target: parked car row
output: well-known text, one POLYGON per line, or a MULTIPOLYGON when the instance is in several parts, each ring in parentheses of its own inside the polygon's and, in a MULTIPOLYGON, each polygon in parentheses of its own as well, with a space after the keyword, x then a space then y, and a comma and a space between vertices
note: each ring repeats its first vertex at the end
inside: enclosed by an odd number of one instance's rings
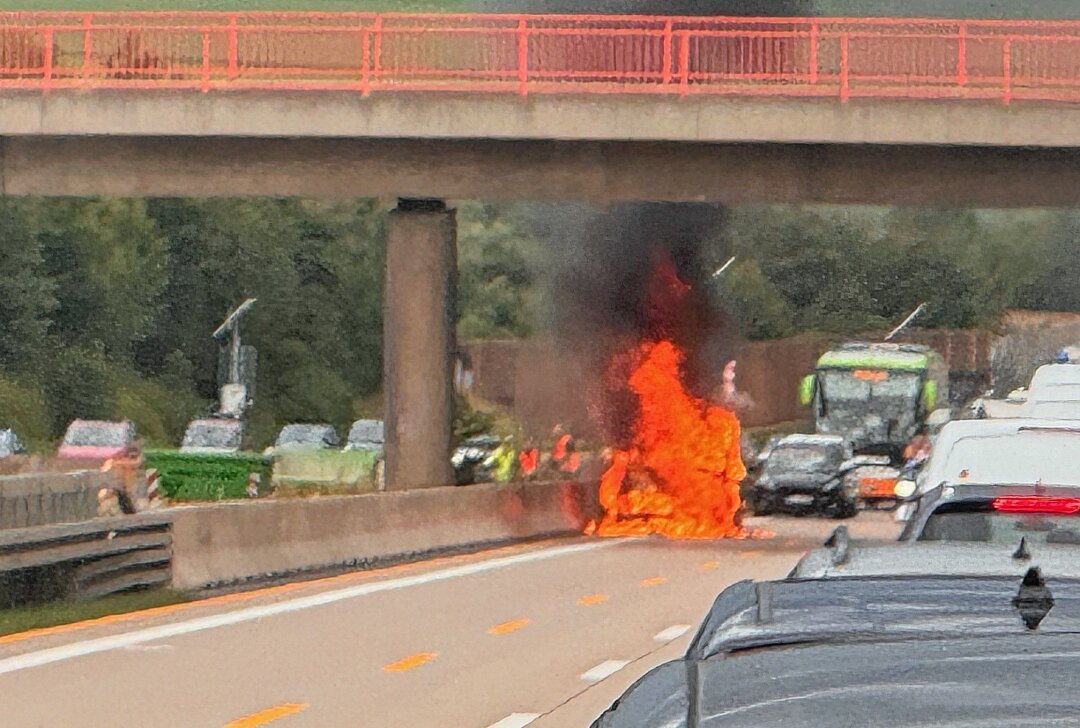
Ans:
MULTIPOLYGON (((272 446, 265 449, 264 454, 277 460, 286 459, 290 465, 279 469, 281 478, 298 483, 349 477, 340 467, 315 467, 311 456, 304 462, 299 454, 322 452, 332 459, 331 453, 366 453, 372 455, 376 482, 383 487, 385 437, 383 420, 362 419, 353 422, 343 444, 333 425, 324 423, 294 423, 283 426, 272 446)), ((57 454, 63 459, 102 461, 113 459, 137 460, 141 451, 135 425, 129 421, 78 420, 68 427, 57 454)), ((242 420, 230 418, 201 418, 190 422, 181 441, 180 451, 193 454, 221 455, 241 452, 246 428, 242 420)), ((491 435, 481 435, 467 439, 454 449, 451 459, 457 485, 490 480, 487 463, 502 439, 491 435)), ((25 452, 25 448, 12 430, 0 430, 0 458, 25 452)))

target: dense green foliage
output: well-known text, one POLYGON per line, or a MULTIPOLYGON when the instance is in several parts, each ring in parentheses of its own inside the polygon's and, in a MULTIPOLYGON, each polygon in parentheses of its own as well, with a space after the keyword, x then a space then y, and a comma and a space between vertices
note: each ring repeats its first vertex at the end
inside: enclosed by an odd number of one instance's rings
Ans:
MULTIPOLYGON (((373 201, 333 204, 291 200, 9 200, 0 200, 0 427, 12 426, 35 448, 45 448, 75 417, 130 418, 151 445, 177 445, 188 420, 208 413, 216 397, 219 348, 209 336, 232 307, 249 296, 259 300, 244 324, 244 341, 258 348, 256 402, 247 430, 250 445, 257 450, 272 442, 281 425, 295 421, 330 422, 343 434, 352 420, 367 413, 381 386, 383 257, 385 209, 373 201)), ((532 329, 535 243, 515 230, 513 217, 488 206, 468 202, 459 207, 461 336, 524 336, 532 329)))
POLYGON ((770 207, 738 209, 733 214, 720 254, 734 253, 738 260, 716 285, 718 301, 732 311, 750 338, 773 338, 799 331, 814 330, 846 334, 896 324, 922 301, 929 303, 921 326, 970 327, 991 324, 1004 309, 1080 310, 1080 295, 1073 284, 1080 269, 1080 217, 1071 212, 1031 211, 1004 212, 770 207))
POLYGON ((188 419, 208 412, 217 394, 218 346, 209 336, 231 308, 248 296, 260 300, 245 324, 244 339, 259 348, 257 403, 249 428, 254 444, 265 445, 284 422, 299 420, 328 421, 344 429, 353 417, 353 399, 377 391, 381 380, 382 231, 383 211, 373 202, 334 205, 288 200, 5 200, 0 203, 0 425, 15 425, 27 440, 39 445, 60 434, 73 417, 132 418, 149 443, 177 444, 188 419))
POLYGON ((149 450, 144 453, 145 467, 158 469, 160 488, 165 496, 175 501, 200 501, 244 498, 250 473, 258 473, 260 477, 260 492, 267 492, 270 486, 271 470, 270 460, 260 455, 249 453, 230 455, 184 453, 168 450, 149 450))
POLYGON ((540 243, 528 233, 528 227, 514 208, 468 203, 458 209, 459 267, 459 320, 458 333, 461 338, 514 338, 528 336, 535 328, 541 290, 539 272, 543 264, 540 243))
POLYGON ((153 589, 132 591, 112 595, 89 601, 59 601, 47 603, 38 603, 0 609, 0 636, 31 630, 95 619, 115 614, 122 614, 158 608, 189 601, 193 595, 168 589, 153 589))
MULTIPOLYGON (((280 427, 291 420, 333 423, 342 435, 358 416, 377 416, 382 374, 382 318, 385 209, 375 202, 326 203, 292 200, 0 200, 0 427, 13 426, 32 447, 47 448, 74 417, 131 418, 150 445, 176 446, 189 419, 209 413, 217 394, 218 345, 209 336, 229 310, 247 296, 259 299, 244 325, 244 339, 259 351, 256 404, 247 427, 248 447, 258 450, 271 443, 280 427)), ((737 256, 737 262, 720 278, 709 281, 716 303, 730 310, 750 338, 770 338, 810 330, 844 334, 893 324, 923 300, 929 304, 922 326, 972 326, 990 324, 1006 307, 1079 311, 1080 215, 1069 211, 928 211, 869 208, 772 207, 734 209, 723 233, 707 241, 707 260, 737 256)), ((581 207, 463 204, 458 207, 459 338, 523 337, 543 330, 553 318, 549 304, 566 284, 557 272, 569 249, 557 226, 536 223, 559 219, 572 229, 581 207)), ((491 416, 459 405, 456 439, 493 427, 491 416)), ((603 222, 603 213, 594 210, 581 230, 603 222)))

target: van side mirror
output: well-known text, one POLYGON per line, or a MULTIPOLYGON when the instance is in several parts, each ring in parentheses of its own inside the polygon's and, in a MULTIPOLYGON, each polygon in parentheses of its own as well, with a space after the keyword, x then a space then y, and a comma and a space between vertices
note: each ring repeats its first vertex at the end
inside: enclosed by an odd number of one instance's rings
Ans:
POLYGON ((802 406, 810 406, 814 396, 815 380, 815 375, 811 374, 801 378, 799 389, 799 401, 802 406))

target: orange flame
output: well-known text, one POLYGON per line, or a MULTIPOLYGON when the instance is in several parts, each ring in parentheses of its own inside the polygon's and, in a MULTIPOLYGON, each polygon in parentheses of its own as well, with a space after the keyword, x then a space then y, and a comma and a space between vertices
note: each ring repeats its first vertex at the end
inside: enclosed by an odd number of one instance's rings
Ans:
POLYGON ((639 414, 634 423, 631 447, 613 452, 611 464, 600 480, 599 501, 605 513, 599 523, 589 522, 585 532, 602 536, 617 536, 658 534, 671 538, 703 538, 744 537, 748 535, 735 521, 740 507, 739 484, 746 472, 740 456, 740 424, 732 413, 688 394, 681 383, 680 372, 683 355, 670 340, 642 344, 636 353, 640 362, 629 377, 629 387, 639 400, 639 414))

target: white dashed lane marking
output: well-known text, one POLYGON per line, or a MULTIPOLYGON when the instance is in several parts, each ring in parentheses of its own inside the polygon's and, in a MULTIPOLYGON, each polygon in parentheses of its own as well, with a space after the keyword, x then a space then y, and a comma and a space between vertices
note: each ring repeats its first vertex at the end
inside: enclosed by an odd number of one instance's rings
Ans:
POLYGON ((582 680, 593 683, 601 681, 620 670, 630 662, 626 660, 608 660, 592 668, 584 673, 580 676, 582 680))
POLYGON ((680 637, 684 634, 691 628, 690 625, 678 624, 680 625, 673 625, 654 635, 654 640, 658 642, 670 642, 680 637))
POLYGON ((523 728, 531 723, 540 717, 540 713, 514 713, 487 727, 489 728, 523 728))

